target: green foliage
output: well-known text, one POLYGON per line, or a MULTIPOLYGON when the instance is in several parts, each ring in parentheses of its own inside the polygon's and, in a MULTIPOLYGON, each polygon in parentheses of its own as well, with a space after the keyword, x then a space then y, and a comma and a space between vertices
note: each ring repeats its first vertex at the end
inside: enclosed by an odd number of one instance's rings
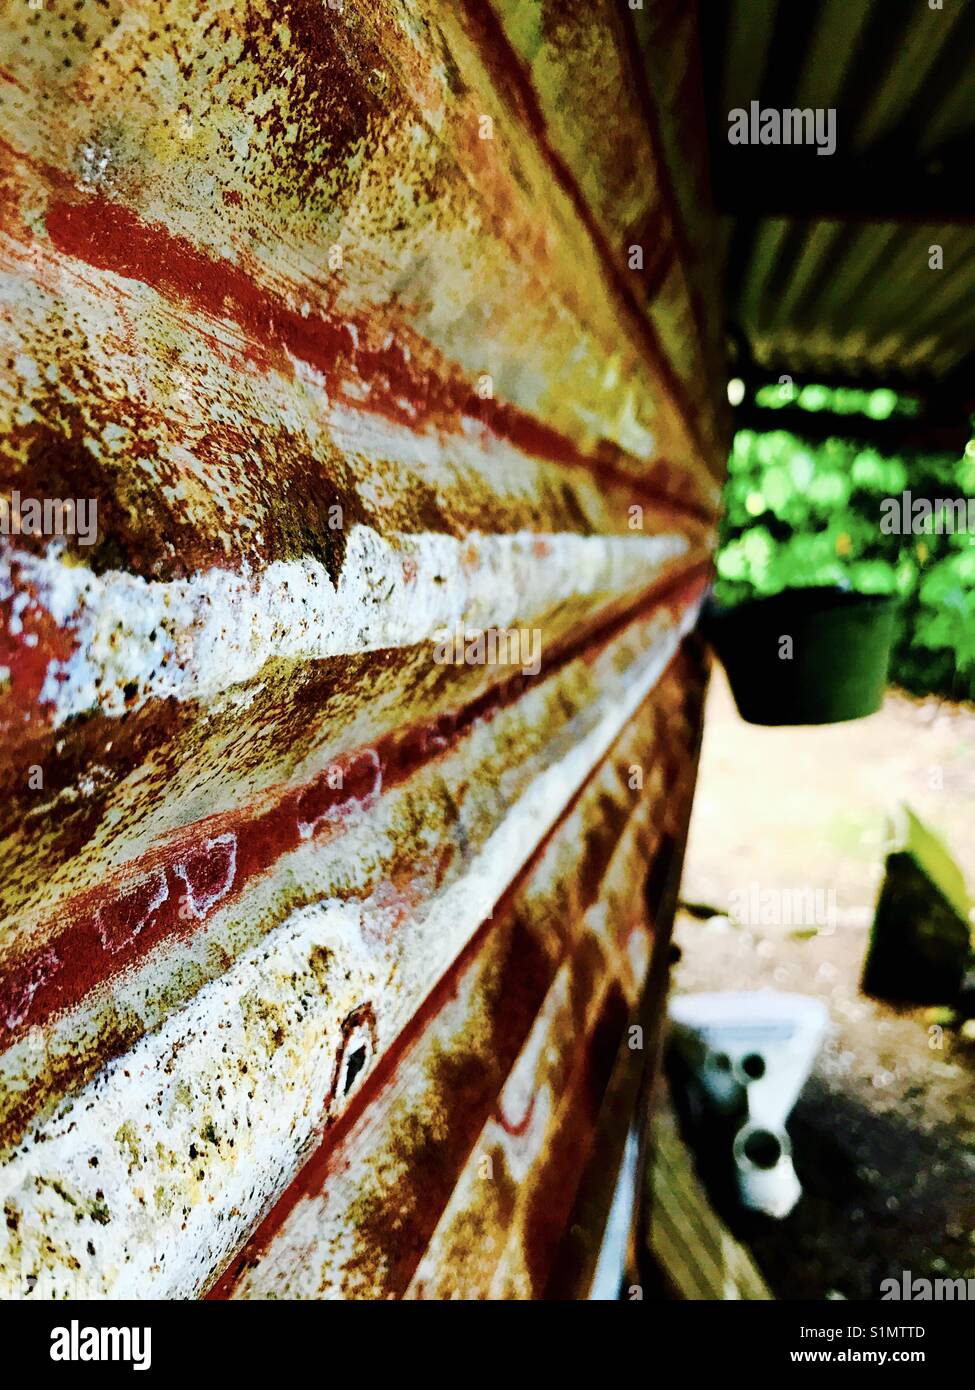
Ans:
MULTIPOLYGON (((883 498, 899 498, 907 488, 916 500, 975 496, 975 448, 971 444, 963 457, 920 455, 889 457, 846 439, 832 437, 815 446, 784 430, 740 431, 735 438, 730 459, 715 589, 718 599, 726 605, 789 588, 838 584, 865 593, 897 593, 901 599, 900 631, 892 662, 892 680, 913 691, 942 693, 955 698, 975 699, 975 536, 967 532, 938 534, 934 524, 921 534, 886 534, 881 525, 883 498)), ((887 395, 873 403, 877 411, 894 410, 887 395)), ((817 398, 805 408, 823 409, 817 398)), ((792 388, 767 387, 768 393, 792 388)))
POLYGON ((886 389, 866 390, 842 387, 832 388, 824 385, 810 384, 799 388, 787 378, 777 384, 766 384, 755 391, 754 402, 762 408, 773 409, 794 406, 810 412, 829 411, 833 414, 851 416, 862 415, 875 420, 887 419, 894 415, 911 416, 917 414, 919 403, 915 397, 901 395, 886 389))

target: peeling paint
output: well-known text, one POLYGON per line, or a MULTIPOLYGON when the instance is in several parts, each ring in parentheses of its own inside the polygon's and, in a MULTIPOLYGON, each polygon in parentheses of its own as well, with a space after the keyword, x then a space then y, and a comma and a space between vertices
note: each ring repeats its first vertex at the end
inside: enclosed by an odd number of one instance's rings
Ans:
POLYGON ((0 44, 0 495, 88 501, 97 535, 0 535, 0 1193, 0 1293, 53 1288, 95 1298, 535 1298, 570 1278, 565 1234, 584 1222, 590 1247, 616 1174, 596 1172, 644 1064, 622 1042, 667 926, 647 918, 641 879, 666 868, 690 800, 703 669, 687 649, 713 552, 724 447, 699 152, 671 168, 690 111, 686 73, 665 90, 653 44, 673 41, 663 3, 634 20, 610 3, 425 2, 109 0, 80 8, 5 6, 0 44), (538 644, 538 663, 439 662, 438 633, 525 630, 538 644))

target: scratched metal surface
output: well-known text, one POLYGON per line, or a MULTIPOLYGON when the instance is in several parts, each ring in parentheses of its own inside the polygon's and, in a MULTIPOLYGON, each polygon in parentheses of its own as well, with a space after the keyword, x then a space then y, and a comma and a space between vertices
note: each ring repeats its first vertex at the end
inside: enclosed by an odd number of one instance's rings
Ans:
POLYGON ((643 879, 679 840, 692 789, 702 669, 682 651, 706 581, 723 458, 699 149, 675 170, 682 129, 696 130, 689 64, 665 84, 657 45, 689 46, 687 6, 598 4, 301 0, 86 0, 0 3, 0 497, 96 501, 98 536, 0 535, 0 1189, 0 1293, 127 1297, 543 1297, 591 1279, 640 1056, 626 1044, 650 963, 670 924, 647 917, 643 879), (537 664, 441 664, 437 634, 460 628, 537 632, 537 664))

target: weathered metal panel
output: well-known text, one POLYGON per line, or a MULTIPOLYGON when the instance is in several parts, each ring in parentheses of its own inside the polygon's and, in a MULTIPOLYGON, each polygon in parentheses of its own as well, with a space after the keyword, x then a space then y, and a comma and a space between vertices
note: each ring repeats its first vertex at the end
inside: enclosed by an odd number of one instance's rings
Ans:
POLYGON ((79 10, 0 6, 0 495, 21 501, 0 552, 0 781, 0 1182, 4 1196, 0 1289, 15 1296, 31 1281, 94 1297, 541 1296, 592 1262, 615 1171, 591 1176, 606 1131, 629 1124, 627 1037, 653 950, 641 887, 655 856, 670 856, 690 799, 700 668, 676 658, 706 582, 721 464, 721 424, 712 389, 713 332, 690 260, 689 204, 670 188, 654 98, 628 20, 610 6, 366 3, 106 0, 79 10), (34 531, 28 499, 97 502, 97 534, 34 531), (502 631, 519 641, 451 662, 446 634, 502 631), (600 52, 614 121, 597 120, 580 82, 600 52), (564 1254, 574 1203, 586 1207, 589 1257, 564 1254), (630 274, 634 237, 657 273, 630 274))

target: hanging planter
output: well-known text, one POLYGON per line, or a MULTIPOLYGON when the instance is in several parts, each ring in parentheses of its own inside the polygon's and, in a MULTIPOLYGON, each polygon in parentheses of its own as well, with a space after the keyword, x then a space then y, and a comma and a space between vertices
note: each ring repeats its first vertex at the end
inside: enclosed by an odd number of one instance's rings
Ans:
POLYGON ((897 607, 897 598, 885 595, 866 595, 836 588, 788 589, 774 596, 748 601, 733 608, 722 608, 711 601, 702 624, 726 670, 740 715, 748 722, 761 725, 808 725, 840 722, 864 717, 879 709, 884 696, 897 607))

